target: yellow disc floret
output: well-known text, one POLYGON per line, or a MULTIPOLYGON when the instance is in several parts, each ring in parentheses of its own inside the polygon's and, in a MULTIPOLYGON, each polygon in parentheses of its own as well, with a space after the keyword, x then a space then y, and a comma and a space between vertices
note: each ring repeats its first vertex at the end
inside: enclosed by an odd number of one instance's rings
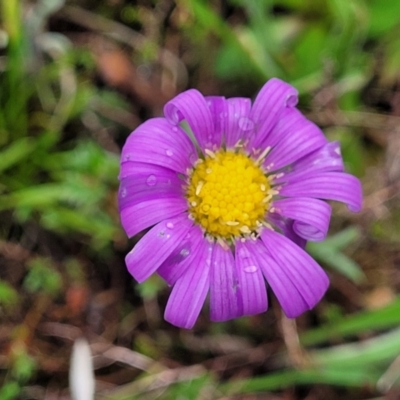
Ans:
POLYGON ((189 202, 189 211, 194 220, 204 228, 207 234, 217 238, 228 239, 245 235, 249 235, 260 228, 269 204, 270 185, 268 179, 262 169, 258 166, 257 162, 240 152, 221 150, 215 153, 208 151, 204 160, 200 160, 190 175, 186 195, 189 202))

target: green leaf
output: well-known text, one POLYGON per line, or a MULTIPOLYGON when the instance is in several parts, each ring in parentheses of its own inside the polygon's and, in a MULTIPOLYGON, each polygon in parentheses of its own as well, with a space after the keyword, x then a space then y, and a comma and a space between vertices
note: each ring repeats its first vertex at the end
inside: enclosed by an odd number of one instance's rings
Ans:
POLYGON ((395 26, 400 24, 400 2, 397 0, 369 0, 369 16, 370 20, 369 27, 369 34, 374 37, 376 37, 386 33, 395 27, 395 26))
POLYGON ((384 363, 391 361, 400 354, 400 329, 396 329, 387 333, 359 342, 351 343, 330 347, 326 349, 315 350, 308 353, 313 363, 329 367, 346 368, 359 368, 363 366, 373 366, 376 368, 384 363))
POLYGON ((3 385, 0 389, 0 398, 3 400, 12 400, 17 399, 17 398, 21 391, 21 387, 18 383, 14 381, 11 381, 4 384, 3 385))
POLYGON ((329 238, 322 242, 309 242, 307 246, 308 252, 317 260, 329 266, 343 275, 352 281, 357 283, 365 279, 365 276, 358 264, 344 254, 339 251, 360 237, 360 233, 355 227, 351 227, 329 238))
POLYGON ((37 258, 30 261, 28 265, 29 271, 24 281, 24 287, 29 291, 33 293, 42 291, 51 295, 57 294, 60 290, 62 286, 62 280, 61 276, 52 263, 51 260, 43 258, 37 258))
POLYGON ((25 158, 35 150, 35 141, 31 138, 25 137, 16 140, 7 147, 3 148, 0 152, 0 172, 1 172, 13 166, 18 163, 25 158))
POLYGON ((287 370, 273 373, 255 378, 241 380, 231 383, 224 384, 220 388, 223 392, 229 394, 246 393, 276 390, 291 387, 295 385, 308 385, 323 384, 356 387, 374 386, 380 375, 364 368, 354 369, 348 369, 333 367, 334 368, 321 366, 317 368, 316 367, 308 368, 301 370, 287 370))
POLYGON ((376 310, 360 312, 359 314, 351 315, 345 317, 341 320, 335 322, 309 331, 304 333, 300 336, 301 343, 306 346, 320 344, 327 341, 359 334, 369 331, 389 328, 400 324, 400 297, 399 297, 387 306, 376 310))
POLYGON ((2 305, 9 306, 17 304, 19 299, 18 296, 18 292, 10 285, 6 282, 0 280, 0 304, 2 305))

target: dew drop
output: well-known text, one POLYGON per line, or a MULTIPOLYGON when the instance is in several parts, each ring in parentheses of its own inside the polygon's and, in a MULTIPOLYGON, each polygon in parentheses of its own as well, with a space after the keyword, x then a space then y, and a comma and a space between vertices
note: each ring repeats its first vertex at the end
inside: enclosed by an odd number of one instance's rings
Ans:
POLYGON ((242 117, 238 120, 238 124, 241 129, 245 131, 248 131, 254 128, 254 122, 248 118, 246 117, 242 117))
POLYGON ((126 197, 127 193, 127 189, 125 188, 123 188, 121 192, 121 196, 122 198, 126 197))
POLYGON ((181 256, 186 257, 190 254, 190 251, 187 249, 185 248, 181 250, 180 253, 181 256))
POLYGON ((168 222, 167 224, 166 222, 166 227, 169 229, 173 229, 174 228, 174 224, 172 222, 168 222))
POLYGON ((152 186, 156 185, 157 181, 157 179, 155 175, 149 175, 146 181, 146 182, 148 186, 152 186))
POLYGON ((258 267, 254 265, 250 265, 252 266, 248 266, 244 267, 244 271, 247 273, 255 273, 258 269, 258 267))
POLYGON ((165 152, 168 157, 169 155, 169 157, 173 156, 173 151, 171 149, 167 149, 165 152))

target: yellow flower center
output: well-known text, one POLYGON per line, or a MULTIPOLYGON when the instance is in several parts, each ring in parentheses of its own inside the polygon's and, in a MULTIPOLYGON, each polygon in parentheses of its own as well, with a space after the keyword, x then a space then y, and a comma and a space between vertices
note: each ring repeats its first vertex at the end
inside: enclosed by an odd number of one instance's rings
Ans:
POLYGON ((193 219, 204 228, 207 234, 217 238, 229 239, 235 237, 246 236, 256 232, 262 226, 271 196, 270 184, 264 172, 257 163, 246 155, 240 152, 221 150, 215 153, 208 151, 206 157, 196 165, 190 176, 186 194, 189 204, 189 211, 193 219))

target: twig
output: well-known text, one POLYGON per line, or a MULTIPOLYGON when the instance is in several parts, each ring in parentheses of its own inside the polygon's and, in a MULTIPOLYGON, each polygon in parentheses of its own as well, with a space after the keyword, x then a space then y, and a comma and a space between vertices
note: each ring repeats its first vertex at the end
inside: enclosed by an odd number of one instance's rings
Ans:
MULTIPOLYGON (((145 46, 147 42, 146 37, 139 33, 132 30, 126 26, 117 22, 108 19, 79 7, 73 6, 66 6, 58 12, 58 15, 76 24, 83 26, 89 30, 100 32, 108 37, 125 44, 138 51, 145 46)), ((166 49, 158 47, 158 59, 161 64, 170 71, 170 72, 177 87, 185 87, 188 80, 188 75, 186 67, 180 59, 176 57, 173 53, 166 49)))
POLYGON ((395 127, 400 125, 400 117, 369 112, 351 111, 342 111, 344 110, 335 111, 331 111, 314 112, 307 115, 311 120, 320 125, 324 125, 347 126, 371 129, 379 131, 379 135, 368 132, 368 135, 381 146, 386 146, 388 141, 388 133, 395 127))
POLYGON ((152 391, 166 388, 171 385, 180 382, 190 381, 204 375, 207 371, 200 365, 193 365, 191 366, 167 370, 135 381, 129 384, 114 389, 103 394, 100 398, 104 399, 125 398, 127 395, 130 399, 133 393, 137 396, 140 393, 152 391))

